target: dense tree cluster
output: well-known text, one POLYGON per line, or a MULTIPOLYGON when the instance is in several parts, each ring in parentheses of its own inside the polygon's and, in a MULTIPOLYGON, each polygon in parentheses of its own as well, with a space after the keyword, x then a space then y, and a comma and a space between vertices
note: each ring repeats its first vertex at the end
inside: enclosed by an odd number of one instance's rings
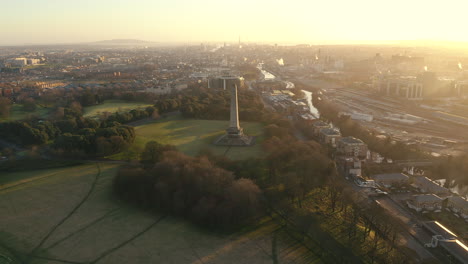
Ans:
POLYGON ((74 133, 64 133, 57 137, 52 146, 56 151, 62 155, 71 155, 75 156, 80 155, 91 155, 104 156, 120 152, 126 147, 127 147, 135 140, 135 133, 133 128, 128 126, 122 125, 115 123, 114 126, 95 128, 83 128, 74 133))
POLYGON ((135 138, 135 133, 132 127, 122 125, 118 122, 102 122, 89 118, 85 118, 77 111, 70 108, 56 108, 55 119, 51 120, 44 120, 34 119, 27 121, 13 121, 0 123, 0 137, 8 141, 21 145, 29 146, 32 145, 42 145, 51 141, 51 147, 63 155, 83 155, 102 156, 112 154, 120 151, 133 142, 135 138))
POLYGON ((259 212, 260 204, 260 190, 251 179, 235 179, 233 173, 216 166, 205 157, 192 158, 175 151, 165 151, 159 162, 152 166, 145 169, 141 167, 125 168, 120 169, 114 181, 116 193, 123 198, 141 205, 155 208, 186 217, 204 226, 222 228, 230 228, 241 224, 250 219, 259 212))
MULTIPOLYGON (((156 102, 155 107, 162 113, 180 110, 184 116, 189 118, 212 119, 225 119, 229 117, 230 109, 230 92, 221 90, 191 89, 193 90, 187 90, 184 97, 180 97, 174 96, 159 100, 156 102)), ((246 121, 260 121, 264 119, 264 115, 263 104, 260 97, 254 91, 240 90, 238 94, 239 108, 239 118, 246 121)))
POLYGON ((135 109, 131 110, 128 112, 118 112, 105 116, 101 118, 107 123, 109 123, 118 122, 123 124, 151 117, 151 118, 155 118, 159 116, 158 114, 158 110, 154 107, 153 106, 149 106, 144 109, 135 109))
POLYGON ((59 132, 56 127, 51 123, 47 121, 40 123, 36 122, 12 121, 10 122, 4 122, 0 123, 0 138, 9 141, 13 143, 25 145, 38 145, 46 143, 50 139, 55 138, 59 132))

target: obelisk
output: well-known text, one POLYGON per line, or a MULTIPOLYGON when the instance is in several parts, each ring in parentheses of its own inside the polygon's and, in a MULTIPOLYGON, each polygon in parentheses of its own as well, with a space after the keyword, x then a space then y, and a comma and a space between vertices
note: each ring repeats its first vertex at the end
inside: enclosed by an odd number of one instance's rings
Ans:
POLYGON ((230 88, 230 119, 229 126, 226 130, 227 133, 213 142, 217 145, 230 146, 252 146, 255 142, 255 137, 249 136, 243 134, 243 130, 240 126, 238 108, 238 103, 237 84, 232 83, 228 84, 224 78, 223 89, 230 88))
POLYGON ((232 85, 231 88, 231 92, 230 113, 230 125, 227 130, 228 135, 231 137, 240 137, 242 134, 242 129, 239 124, 238 107, 238 106, 237 85, 232 85))

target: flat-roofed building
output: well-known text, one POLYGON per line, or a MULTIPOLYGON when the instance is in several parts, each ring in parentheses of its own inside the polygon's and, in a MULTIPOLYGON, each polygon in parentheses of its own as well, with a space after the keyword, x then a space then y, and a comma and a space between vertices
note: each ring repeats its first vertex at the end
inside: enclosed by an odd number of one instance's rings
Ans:
POLYGON ((368 149, 366 144, 361 140, 354 137, 343 137, 338 141, 337 148, 338 153, 339 153, 346 156, 352 156, 356 157, 363 158, 367 157, 367 153, 368 149))
POLYGON ((337 147, 336 146, 337 141, 341 138, 341 133, 337 129, 329 128, 324 128, 320 130, 319 137, 320 142, 324 144, 329 144, 333 147, 337 147))

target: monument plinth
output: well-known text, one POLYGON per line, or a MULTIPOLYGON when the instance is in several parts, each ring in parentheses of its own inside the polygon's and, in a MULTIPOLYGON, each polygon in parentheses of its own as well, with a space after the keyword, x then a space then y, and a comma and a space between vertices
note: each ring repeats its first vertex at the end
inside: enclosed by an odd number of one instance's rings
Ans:
POLYGON ((231 91, 230 114, 230 125, 226 130, 226 134, 221 136, 215 140, 214 145, 230 146, 249 146, 255 144, 255 138, 251 136, 244 135, 239 123, 238 108, 237 85, 233 85, 230 87, 231 91))

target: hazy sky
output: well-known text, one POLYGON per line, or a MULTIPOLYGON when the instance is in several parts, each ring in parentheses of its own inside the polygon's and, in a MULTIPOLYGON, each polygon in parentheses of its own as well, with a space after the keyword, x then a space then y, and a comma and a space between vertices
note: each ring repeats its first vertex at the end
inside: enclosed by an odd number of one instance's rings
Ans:
POLYGON ((268 0, 123 0, 0 0, 0 44, 62 43, 94 41, 107 39, 130 38, 166 42, 237 41, 239 34, 243 41, 289 43, 325 43, 424 39, 458 41, 468 41, 468 21, 465 16, 468 9, 468 0, 320 0, 268 0))

